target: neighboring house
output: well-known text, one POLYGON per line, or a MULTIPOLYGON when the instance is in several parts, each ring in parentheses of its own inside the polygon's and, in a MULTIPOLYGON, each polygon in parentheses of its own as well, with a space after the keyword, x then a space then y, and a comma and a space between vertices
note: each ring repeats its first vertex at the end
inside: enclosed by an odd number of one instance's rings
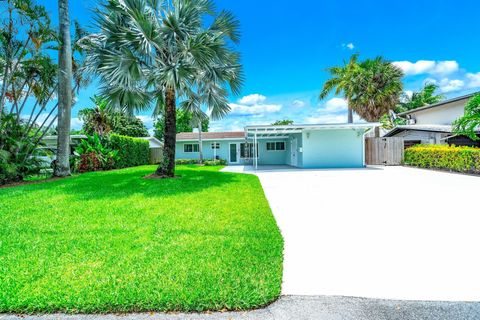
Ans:
POLYGON ((158 139, 154 137, 143 137, 139 139, 147 140, 149 142, 150 152, 150 163, 153 164, 159 164, 162 158, 162 151, 163 143, 158 139))
POLYGON ((455 136, 452 132, 452 123, 456 120, 464 115, 465 105, 476 93, 471 94, 451 99, 435 104, 422 107, 398 114, 398 116, 407 119, 407 125, 399 125, 384 135, 384 137, 400 137, 404 138, 405 148, 417 144, 444 144, 446 143, 458 145, 475 145, 480 146, 480 143, 471 140, 465 137, 455 136))
MULTIPOLYGON (((325 124, 274 126, 270 125, 262 126, 247 126, 243 132, 216 132, 202 133, 203 155, 205 159, 224 159, 231 165, 241 164, 246 165, 288 165, 301 168, 356 168, 365 166, 365 133, 380 124, 364 123, 366 124, 325 124)), ((199 151, 198 133, 179 133, 177 137, 176 152, 176 159, 199 159, 199 151)))

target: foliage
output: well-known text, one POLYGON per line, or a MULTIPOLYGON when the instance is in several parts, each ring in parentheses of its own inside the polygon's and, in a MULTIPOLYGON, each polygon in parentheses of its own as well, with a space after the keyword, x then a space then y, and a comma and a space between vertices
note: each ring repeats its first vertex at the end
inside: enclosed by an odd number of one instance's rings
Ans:
POLYGON ((285 119, 284 120, 280 120, 276 121, 273 123, 271 124, 274 126, 282 126, 293 125, 294 123, 294 121, 293 120, 285 119))
POLYGON ((113 133, 126 136, 135 137, 145 137, 149 136, 147 129, 141 120, 134 116, 113 110, 108 106, 108 101, 98 96, 94 96, 91 100, 95 104, 95 108, 87 108, 79 111, 79 118, 84 122, 83 127, 83 131, 87 134, 91 135, 96 134, 103 136, 109 133, 113 133))
POLYGON ((458 135, 464 135, 475 141, 480 140, 478 134, 480 131, 480 94, 477 94, 469 100, 465 107, 465 111, 464 116, 456 120, 453 124, 453 132, 458 135))
MULTIPOLYGON (((203 165, 208 166, 223 166, 227 165, 227 161, 223 159, 213 159, 211 160, 206 160, 202 162, 203 165)), ((190 165, 199 164, 199 160, 195 159, 178 159, 175 161, 176 165, 190 165)))
POLYGON ((423 168, 446 169, 459 172, 472 173, 480 173, 480 149, 471 147, 460 147, 444 145, 419 145, 409 148, 405 152, 405 164, 423 168))
POLYGON ((395 112, 400 113, 404 112, 425 106, 438 103, 445 99, 445 96, 441 94, 434 94, 439 88, 437 84, 427 82, 421 90, 417 92, 413 92, 411 96, 404 94, 403 100, 396 106, 395 112))
POLYGON ((0 123, 0 185, 12 182, 20 181, 29 175, 38 174, 43 167, 43 163, 30 152, 36 147, 37 136, 26 135, 26 125, 22 122, 18 122, 15 115, 11 114, 4 114, 0 123))
POLYGON ((179 166, 176 172, 178 179, 164 180, 142 178, 154 171, 154 165, 117 171, 89 173, 51 182, 4 189, 0 189, 1 216, 0 223, 0 262, 0 313, 49 313, 62 311, 69 313, 122 313, 148 311, 198 311, 232 309, 246 309, 264 306, 278 297, 281 292, 283 241, 257 176, 218 172, 218 167, 179 166))
POLYGON ((111 148, 110 149, 108 140, 101 137, 97 134, 92 135, 94 136, 87 136, 87 139, 81 140, 80 144, 76 147, 75 152, 79 155, 75 162, 74 169, 80 173, 104 170, 110 170, 116 167, 119 162, 119 151, 111 148))
POLYGON ((358 73, 359 66, 358 61, 359 54, 353 54, 348 63, 345 61, 343 66, 339 66, 331 67, 327 69, 331 77, 331 78, 326 81, 319 96, 321 100, 325 99, 332 91, 336 95, 342 95, 348 104, 348 122, 351 123, 353 122, 353 113, 352 108, 350 101, 355 94, 354 84, 354 80, 358 73))
POLYGON ((362 119, 372 122, 379 121, 382 116, 388 113, 396 107, 399 102, 403 89, 402 79, 404 75, 401 69, 395 66, 390 62, 381 57, 373 59, 368 59, 360 63, 358 68, 356 69, 352 85, 352 90, 353 94, 350 100, 353 109, 362 119))
POLYGON ((243 79, 240 55, 232 49, 239 39, 239 23, 229 11, 217 12, 211 0, 129 1, 109 0, 97 10, 96 20, 99 31, 84 39, 83 46, 89 53, 86 71, 97 75, 101 78, 101 95, 107 98, 111 106, 131 114, 135 111, 143 111, 151 106, 155 106, 154 115, 165 115, 165 127, 163 159, 156 173, 161 176, 173 176, 175 154, 176 124, 175 120, 177 101, 184 110, 192 114, 195 121, 205 119, 207 112, 213 120, 223 118, 230 110, 228 99, 230 93, 239 94, 243 79))
MULTIPOLYGON (((176 118, 176 133, 187 132, 192 132, 196 124, 193 123, 193 116, 189 113, 181 109, 177 109, 176 118)), ((163 141, 164 132, 165 128, 165 120, 162 116, 154 123, 154 136, 159 140, 163 141)), ((202 121, 202 132, 208 132, 209 128, 209 122, 208 118, 202 121)))
POLYGON ((147 140, 114 134, 109 135, 108 147, 118 152, 118 159, 115 164, 115 168, 124 168, 144 165, 149 164, 150 154, 149 143, 147 140))
MULTIPOLYGON (((2 154, 10 153, 9 159, 32 159, 36 148, 40 145, 42 137, 48 133, 57 119, 57 113, 58 103, 51 103, 54 95, 58 88, 58 65, 56 60, 51 58, 53 50, 58 50, 60 40, 56 31, 52 28, 48 14, 44 7, 30 0, 18 1, 1 1, 0 8, 2 15, 0 21, 0 80, 0 123, 4 122, 2 118, 12 116, 7 120, 9 127, 14 118, 17 123, 16 127, 22 127, 23 133, 15 137, 16 144, 24 146, 29 144, 30 148, 16 148, 12 150, 5 150, 5 145, 0 145, 0 150, 2 154), (10 154, 13 152, 27 152, 24 154, 10 154)), ((82 55, 75 43, 84 33, 76 22, 73 49, 76 54, 73 60, 75 75, 75 87, 73 93, 88 82, 88 78, 78 71, 82 64, 82 55)), ((15 166, 23 166, 26 162, 23 160, 15 166)))

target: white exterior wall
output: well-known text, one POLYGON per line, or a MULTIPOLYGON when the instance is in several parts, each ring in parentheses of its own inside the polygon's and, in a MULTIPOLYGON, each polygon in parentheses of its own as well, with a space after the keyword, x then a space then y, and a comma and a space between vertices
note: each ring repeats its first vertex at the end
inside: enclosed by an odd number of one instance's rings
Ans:
POLYGON ((453 121, 454 121, 464 115, 464 111, 465 105, 468 99, 458 101, 454 102, 441 106, 415 112, 410 114, 412 118, 416 120, 416 124, 424 124, 447 125, 451 125, 453 121))
POLYGON ((413 141, 420 140, 422 144, 444 144, 447 142, 443 139, 450 135, 447 133, 443 133, 424 131, 407 130, 399 133, 394 136, 404 138, 405 141, 413 141))

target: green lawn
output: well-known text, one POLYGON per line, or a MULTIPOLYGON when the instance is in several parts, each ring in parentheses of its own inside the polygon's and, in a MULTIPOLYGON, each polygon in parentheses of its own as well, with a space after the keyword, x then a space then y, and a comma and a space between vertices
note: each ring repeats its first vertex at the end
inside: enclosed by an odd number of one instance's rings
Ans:
POLYGON ((281 287, 283 241, 260 184, 256 176, 218 172, 219 168, 186 166, 176 169, 180 179, 160 180, 142 179, 155 169, 150 166, 108 172, 92 173, 57 181, 0 189, 0 312, 30 313, 35 312, 70 312, 193 311, 254 308, 267 304, 279 296, 281 287))

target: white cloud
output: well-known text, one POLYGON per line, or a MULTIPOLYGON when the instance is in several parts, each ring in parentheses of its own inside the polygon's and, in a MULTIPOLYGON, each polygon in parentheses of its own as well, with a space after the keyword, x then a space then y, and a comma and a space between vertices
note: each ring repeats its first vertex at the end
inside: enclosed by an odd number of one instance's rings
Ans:
POLYGON ((451 92, 458 91, 464 88, 465 84, 465 82, 461 80, 457 79, 449 80, 451 79, 445 78, 441 80, 438 83, 440 90, 441 91, 445 93, 451 92))
POLYGON ((319 109, 320 112, 334 113, 343 112, 347 110, 348 108, 347 102, 345 99, 339 98, 332 98, 326 102, 324 106, 319 109))
POLYGON ((466 85, 470 88, 476 88, 480 87, 480 72, 476 73, 468 73, 466 76, 468 81, 468 85, 466 85))
POLYGON ((424 60, 420 60, 416 62, 404 61, 396 61, 392 63, 398 67, 408 76, 413 75, 426 74, 441 75, 445 75, 453 73, 459 70, 459 66, 458 62, 454 61, 440 61, 424 60))
POLYGON ((301 108, 305 106, 305 102, 301 100, 295 100, 292 102, 292 106, 293 106, 297 108, 301 108))
POLYGON ((231 110, 230 114, 235 115, 259 115, 265 113, 272 113, 280 111, 282 109, 282 105, 274 104, 262 104, 246 105, 230 103, 231 110))
POLYGON ((84 123, 84 121, 83 121, 78 118, 72 118, 71 121, 71 128, 76 130, 80 130, 82 127, 84 123))
POLYGON ((354 44, 350 42, 351 43, 343 43, 342 46, 344 48, 348 48, 346 49, 352 50, 356 47, 355 46, 354 44))
POLYGON ((239 100, 238 101, 239 104, 248 106, 255 105, 263 103, 266 99, 266 97, 262 95, 258 94, 253 94, 245 96, 239 100))
POLYGON ((149 129, 153 128, 154 124, 154 121, 152 117, 151 116, 141 115, 136 117, 141 120, 147 128, 148 129, 149 129))

